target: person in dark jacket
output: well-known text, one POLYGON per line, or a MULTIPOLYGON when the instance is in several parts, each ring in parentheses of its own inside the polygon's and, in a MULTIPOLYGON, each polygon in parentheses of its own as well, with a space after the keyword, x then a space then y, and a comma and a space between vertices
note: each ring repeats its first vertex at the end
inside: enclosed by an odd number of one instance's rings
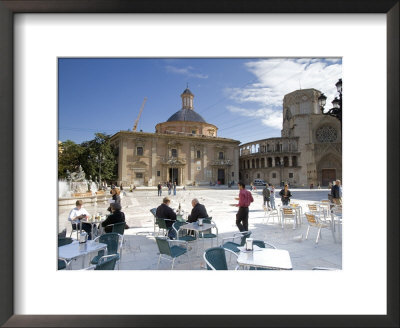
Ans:
POLYGON ((112 213, 112 214, 108 216, 106 220, 102 222, 102 227, 105 227, 104 231, 107 233, 112 232, 112 227, 107 227, 108 225, 118 223, 125 222, 125 216, 123 212, 121 212, 121 205, 118 203, 111 203, 110 206, 112 213))
POLYGON ((286 206, 288 205, 290 201, 290 197, 292 197, 292 195, 289 189, 287 184, 285 184, 284 187, 285 188, 281 190, 279 194, 280 194, 282 203, 285 207, 286 206))
POLYGON ((342 203, 341 198, 340 181, 341 180, 336 180, 334 185, 333 186, 331 190, 332 200, 336 205, 341 205, 342 203))
MULTIPOLYGON (((113 187, 115 188, 111 189, 110 193, 112 194, 112 200, 114 200, 114 203, 121 205, 120 191, 119 188, 113 187)), ((107 210, 111 212, 111 208, 110 206, 107 210)))
POLYGON ((266 186, 264 188, 262 192, 263 194, 263 203, 264 209, 267 204, 267 208, 268 208, 272 207, 270 205, 270 194, 271 194, 268 184, 266 184, 266 186))
POLYGON ((195 222, 199 219, 197 218, 207 218, 208 216, 205 206, 199 203, 198 199, 194 198, 192 201, 192 208, 193 206, 191 213, 188 217, 188 222, 195 222))
POLYGON ((173 223, 176 221, 177 217, 176 218, 176 213, 169 207, 170 203, 170 198, 168 197, 164 197, 163 202, 158 208, 157 207, 156 214, 157 218, 164 219, 168 219, 166 222, 166 227, 171 228, 173 223))

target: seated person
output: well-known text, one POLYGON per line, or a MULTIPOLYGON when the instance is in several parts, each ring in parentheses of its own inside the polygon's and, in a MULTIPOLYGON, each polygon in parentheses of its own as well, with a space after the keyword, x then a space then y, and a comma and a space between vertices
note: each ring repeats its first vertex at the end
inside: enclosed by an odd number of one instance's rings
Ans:
MULTIPOLYGON (((168 197, 164 197, 163 202, 157 209, 156 212, 156 216, 161 219, 168 219, 174 221, 176 221, 177 217, 176 218, 176 213, 169 207, 170 203, 170 198, 168 197)), ((174 222, 168 221, 166 221, 166 224, 167 228, 171 228, 174 222)))
MULTIPOLYGON (((88 218, 90 216, 86 209, 84 208, 83 207, 83 201, 81 200, 77 200, 76 202, 76 206, 75 208, 71 210, 69 215, 68 220, 72 222, 72 228, 78 230, 79 230, 80 226, 81 220, 82 219, 88 218)), ((91 224, 87 223, 82 223, 82 229, 88 233, 88 239, 92 239, 91 232, 92 227, 91 224)))
POLYGON ((102 222, 102 227, 105 227, 104 231, 107 233, 112 232, 112 227, 106 227, 109 225, 117 223, 125 222, 125 216, 123 212, 121 212, 121 205, 118 203, 111 203, 110 206, 112 213, 112 214, 108 216, 106 220, 102 222))
POLYGON ((197 198, 194 198, 192 201, 192 208, 193 206, 191 213, 188 217, 188 222, 195 222, 199 219, 197 218, 207 218, 208 216, 206 209, 204 205, 200 204, 197 198))

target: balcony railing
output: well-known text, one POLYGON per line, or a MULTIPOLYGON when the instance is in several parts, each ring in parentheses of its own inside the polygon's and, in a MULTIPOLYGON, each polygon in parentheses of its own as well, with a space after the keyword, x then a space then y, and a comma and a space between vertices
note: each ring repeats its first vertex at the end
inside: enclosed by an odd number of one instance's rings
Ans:
POLYGON ((182 165, 186 164, 186 159, 181 157, 165 157, 161 158, 161 164, 176 165, 182 165))
POLYGON ((213 160, 211 163, 211 165, 217 166, 230 165, 228 166, 233 165, 232 161, 230 159, 220 159, 216 160, 213 160))

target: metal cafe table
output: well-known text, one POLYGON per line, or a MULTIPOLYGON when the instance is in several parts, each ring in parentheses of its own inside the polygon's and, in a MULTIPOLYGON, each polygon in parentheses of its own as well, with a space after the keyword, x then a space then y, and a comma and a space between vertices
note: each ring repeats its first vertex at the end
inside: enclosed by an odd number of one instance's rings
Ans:
POLYGON ((107 244, 96 242, 89 240, 84 243, 79 243, 78 241, 74 241, 70 244, 58 247, 58 258, 63 259, 69 262, 74 259, 81 257, 85 257, 82 262, 82 268, 86 267, 85 266, 85 262, 89 262, 88 255, 94 252, 97 252, 101 250, 105 250, 105 256, 107 253, 107 244))
MULTIPOLYGON (((190 223, 181 226, 179 230, 183 230, 184 229, 188 230, 192 230, 196 232, 197 241, 198 239, 199 232, 203 232, 212 229, 213 225, 208 223, 204 223, 200 226, 198 223, 198 221, 190 223)), ((205 243, 205 238, 203 238, 203 249, 204 251, 205 243)), ((198 247, 197 248, 198 250, 198 247)))
POLYGON ((84 223, 92 225, 91 226, 91 234, 93 240, 94 238, 94 226, 98 224, 99 224, 99 233, 101 236, 103 229, 101 223, 106 220, 107 216, 101 216, 100 219, 92 219, 86 220, 88 219, 82 220, 81 221, 81 226, 83 222, 84 223))
POLYGON ((264 268, 278 270, 292 270, 292 265, 290 256, 287 250, 264 248, 260 248, 255 245, 253 251, 249 251, 241 250, 237 259, 237 263, 242 267, 249 267, 264 268))

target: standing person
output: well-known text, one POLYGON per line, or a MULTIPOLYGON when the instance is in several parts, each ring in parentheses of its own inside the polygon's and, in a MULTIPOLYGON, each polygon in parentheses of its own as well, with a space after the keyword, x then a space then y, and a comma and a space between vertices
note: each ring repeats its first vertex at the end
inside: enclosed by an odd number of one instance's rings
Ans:
POLYGON ((158 196, 161 196, 162 194, 162 186, 160 181, 157 186, 158 192, 158 196))
POLYGON ((238 211, 236 215, 236 224, 240 232, 241 231, 248 231, 248 216, 249 210, 248 208, 250 205, 254 200, 250 191, 246 190, 245 185, 242 181, 238 183, 239 189, 239 197, 234 199, 239 201, 239 203, 234 205, 234 206, 239 207, 238 211))
POLYGON ((169 206, 171 202, 169 197, 164 197, 163 202, 157 209, 156 212, 156 216, 161 219, 169 219, 165 221, 168 229, 168 237, 171 239, 175 238, 174 237, 174 230, 172 229, 171 228, 173 224, 176 220, 177 219, 176 214, 169 206))
MULTIPOLYGON (((116 203, 121 204, 120 192, 119 188, 114 187, 110 192, 112 196, 112 200, 115 201, 112 203, 116 203)), ((107 210, 111 212, 111 207, 107 207, 109 208, 107 210)))
POLYGON ((196 222, 198 218, 207 218, 208 216, 206 209, 204 205, 200 204, 197 198, 194 198, 191 203, 193 208, 192 209, 191 213, 188 217, 188 222, 196 222))
POLYGON ((125 216, 123 212, 121 212, 121 205, 118 203, 113 203, 111 204, 110 205, 112 214, 108 216, 106 220, 101 223, 102 227, 105 227, 104 231, 107 233, 112 232, 112 227, 107 227, 107 226, 112 224, 125 222, 125 216))
MULTIPOLYGON (((81 224, 81 220, 84 219, 89 218, 89 214, 85 208, 83 206, 83 201, 81 200, 77 200, 76 203, 76 207, 71 210, 69 214, 68 220, 72 222, 72 229, 77 230, 78 230, 81 224)), ((88 239, 92 239, 91 232, 92 227, 91 224, 83 222, 81 228, 88 233, 88 239)))
POLYGON ((167 184, 168 191, 168 195, 171 195, 171 191, 172 185, 171 187, 171 182, 168 181, 167 184))
POLYGON ((176 195, 176 182, 174 182, 173 187, 173 193, 175 197, 176 195))
POLYGON ((284 187, 285 188, 281 190, 279 194, 280 194, 282 203, 285 207, 286 206, 288 205, 290 201, 290 197, 292 197, 292 195, 289 189, 288 188, 288 184, 285 184, 284 187))
POLYGON ((265 207, 267 203, 267 208, 270 208, 270 193, 271 193, 268 187, 269 187, 267 183, 265 187, 264 187, 262 192, 263 196, 263 205, 265 209, 265 207))
POLYGON ((275 189, 274 185, 271 185, 270 188, 270 199, 271 207, 272 209, 276 209, 275 204, 275 189))
POLYGON ((334 203, 337 205, 341 205, 342 203, 341 197, 341 193, 340 180, 336 180, 335 183, 335 184, 332 188, 331 192, 332 198, 333 203, 334 203))

